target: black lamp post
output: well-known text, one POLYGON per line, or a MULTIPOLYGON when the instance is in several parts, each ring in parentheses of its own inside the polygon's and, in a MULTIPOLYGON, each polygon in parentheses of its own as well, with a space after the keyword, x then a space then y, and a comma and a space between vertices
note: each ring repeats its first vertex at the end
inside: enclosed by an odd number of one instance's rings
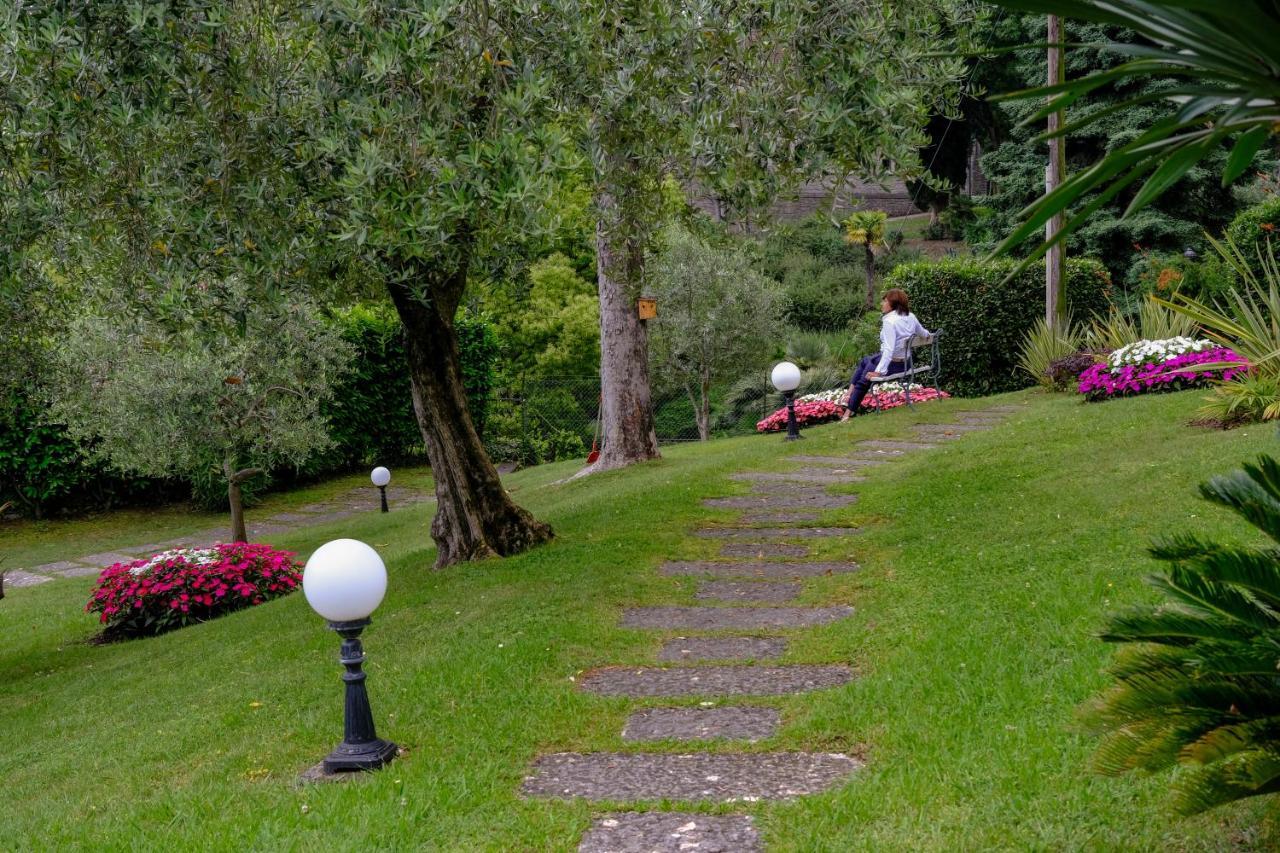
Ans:
POLYGON ((793 441, 801 438, 795 414, 795 406, 794 402, 795 392, 799 385, 801 376, 799 368, 795 364, 788 362, 782 362, 775 366, 771 374, 771 382, 785 396, 788 413, 788 423, 787 434, 784 440, 793 441))
POLYGON ((328 621, 329 627, 343 637, 340 660, 346 670, 342 677, 345 686, 344 739, 322 762, 326 774, 379 769, 394 759, 398 749, 394 743, 378 738, 365 684, 367 676, 362 667, 364 656, 360 635, 371 622, 370 615, 380 603, 386 591, 386 573, 384 564, 374 549, 361 541, 341 538, 322 545, 308 560, 303 575, 304 594, 314 610, 328 621))
POLYGON ((385 513, 389 511, 386 493, 386 488, 391 478, 390 470, 385 467, 379 466, 374 469, 371 473, 371 480, 374 485, 378 487, 381 497, 381 512, 385 513))

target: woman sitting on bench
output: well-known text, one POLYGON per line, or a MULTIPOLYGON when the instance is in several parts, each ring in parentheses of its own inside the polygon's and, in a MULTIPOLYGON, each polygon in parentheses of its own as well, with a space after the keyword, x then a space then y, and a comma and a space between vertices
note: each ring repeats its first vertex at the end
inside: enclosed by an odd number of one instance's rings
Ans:
POLYGON ((850 391, 842 421, 859 414, 862 402, 874 379, 903 372, 907 346, 915 335, 928 337, 933 334, 925 329, 910 311, 907 294, 903 290, 895 288, 886 292, 882 300, 881 309, 883 313, 880 336, 881 352, 861 358, 850 380, 850 391))

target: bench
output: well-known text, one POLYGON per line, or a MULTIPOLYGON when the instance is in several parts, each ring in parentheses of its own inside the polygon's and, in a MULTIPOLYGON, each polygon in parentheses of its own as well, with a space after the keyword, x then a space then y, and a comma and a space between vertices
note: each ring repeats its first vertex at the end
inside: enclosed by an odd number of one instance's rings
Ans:
POLYGON ((909 407, 913 405, 909 387, 910 383, 925 384, 920 379, 931 378, 933 387, 940 392, 938 377, 940 369, 940 353, 939 340, 943 330, 937 330, 931 336, 915 335, 907 342, 904 348, 903 371, 871 379, 871 393, 875 409, 881 411, 878 391, 883 384, 893 382, 903 382, 905 400, 909 407))

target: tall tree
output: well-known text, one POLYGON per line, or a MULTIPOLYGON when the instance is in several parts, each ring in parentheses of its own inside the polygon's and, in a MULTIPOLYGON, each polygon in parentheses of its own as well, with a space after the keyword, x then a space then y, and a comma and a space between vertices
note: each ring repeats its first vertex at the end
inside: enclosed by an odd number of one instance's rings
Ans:
POLYGON ((929 116, 954 95, 961 65, 928 55, 938 49, 944 20, 952 33, 961 4, 912 1, 873 7, 858 0, 772 4, 727 4, 706 0, 579 0, 561 5, 560 38, 544 44, 543 65, 555 68, 558 99, 586 128, 580 137, 593 171, 597 218, 597 259, 601 320, 602 422, 607 441, 595 469, 612 468, 656 457, 645 329, 635 307, 645 280, 645 259, 661 220, 663 178, 672 175, 684 186, 707 189, 730 209, 744 210, 761 205, 805 177, 815 175, 885 177, 890 168, 909 173, 925 140, 921 131, 929 116))
POLYGON ((887 214, 881 211, 855 211, 845 221, 845 238, 848 243, 862 247, 864 255, 864 268, 865 284, 864 307, 867 312, 876 308, 875 268, 875 259, 874 248, 885 245, 886 236, 887 214))

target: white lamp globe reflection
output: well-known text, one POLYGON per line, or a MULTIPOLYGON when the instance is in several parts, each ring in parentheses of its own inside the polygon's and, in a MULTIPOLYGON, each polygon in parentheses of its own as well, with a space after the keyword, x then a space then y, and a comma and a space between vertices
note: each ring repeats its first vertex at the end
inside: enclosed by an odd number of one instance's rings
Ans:
POLYGON ((313 553, 305 565, 302 582, 304 594, 309 604, 320 616, 333 623, 365 621, 380 604, 386 592, 387 580, 385 565, 375 550, 365 543, 352 539, 337 539, 324 544, 313 553))
POLYGON ((793 363, 784 361, 774 367, 771 374, 771 381, 775 388, 784 393, 796 390, 800 384, 801 376, 801 370, 793 363))
POLYGON ((373 469, 371 473, 371 480, 374 485, 380 487, 384 487, 389 484, 391 477, 391 473, 388 468, 380 466, 373 469))

